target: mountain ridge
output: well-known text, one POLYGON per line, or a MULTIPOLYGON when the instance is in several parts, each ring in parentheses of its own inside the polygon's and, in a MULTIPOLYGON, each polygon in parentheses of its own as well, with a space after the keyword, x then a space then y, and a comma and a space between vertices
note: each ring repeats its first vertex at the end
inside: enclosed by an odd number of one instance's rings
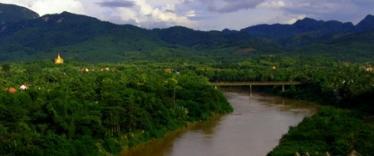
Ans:
MULTIPOLYGON (((362 36, 362 32, 371 31, 374 26, 374 18, 370 14, 355 26, 350 22, 341 22, 333 20, 327 21, 317 20, 310 18, 299 20, 293 24, 267 24, 248 27, 239 31, 226 29, 221 31, 202 31, 180 26, 175 26, 167 28, 146 29, 132 25, 119 25, 104 21, 93 17, 66 12, 35 17, 35 13, 29 12, 31 16, 20 21, 12 22, 8 22, 0 26, 0 60, 11 60, 15 59, 15 55, 33 58, 47 58, 52 56, 57 51, 63 51, 67 56, 80 59, 85 58, 88 60, 99 58, 115 58, 119 60, 133 57, 129 55, 140 56, 144 58, 158 56, 163 58, 166 56, 209 56, 242 57, 244 53, 247 56, 255 54, 275 54, 304 55, 303 49, 314 47, 328 47, 342 43, 351 42, 353 43, 352 39, 361 41, 360 45, 364 44, 366 48, 359 48, 358 50, 370 56, 373 54, 369 47, 373 43, 369 40, 363 40, 362 38, 369 39, 374 37, 370 35, 362 36), (243 52, 243 49, 251 49, 251 51, 243 52), (87 56, 93 56, 87 59, 87 56)), ((339 55, 338 50, 322 52, 333 56, 339 55)), ((25 10, 22 7, 14 10, 16 11, 25 10)), ((343 54, 355 55, 348 51, 343 54)), ((354 46, 347 48, 354 49, 354 46)))
POLYGON ((17 22, 30 19, 38 18, 39 16, 37 13, 31 10, 24 7, 19 6, 10 4, 6 4, 0 3, 0 25, 17 22))

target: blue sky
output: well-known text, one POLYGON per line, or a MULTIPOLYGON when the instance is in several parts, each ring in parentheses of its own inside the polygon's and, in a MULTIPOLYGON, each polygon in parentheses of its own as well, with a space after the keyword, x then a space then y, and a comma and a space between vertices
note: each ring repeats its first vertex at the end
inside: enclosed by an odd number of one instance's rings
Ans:
POLYGON ((234 29, 240 29, 252 25, 268 23, 292 23, 299 19, 307 17, 324 20, 334 20, 358 22, 368 14, 374 14, 374 0, 0 0, 0 3, 7 3, 20 5, 31 9, 42 15, 55 13, 59 13, 65 11, 92 16, 107 21, 119 24, 131 24, 147 28, 162 28, 176 25, 180 25, 202 30, 221 30, 225 28, 234 29))

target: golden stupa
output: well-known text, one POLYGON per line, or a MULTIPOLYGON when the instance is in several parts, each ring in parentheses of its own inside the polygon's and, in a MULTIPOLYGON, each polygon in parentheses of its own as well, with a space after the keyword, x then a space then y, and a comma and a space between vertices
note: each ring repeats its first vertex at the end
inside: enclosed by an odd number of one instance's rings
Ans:
POLYGON ((54 60, 54 63, 58 65, 60 64, 64 64, 64 60, 61 56, 59 52, 57 56, 54 60))

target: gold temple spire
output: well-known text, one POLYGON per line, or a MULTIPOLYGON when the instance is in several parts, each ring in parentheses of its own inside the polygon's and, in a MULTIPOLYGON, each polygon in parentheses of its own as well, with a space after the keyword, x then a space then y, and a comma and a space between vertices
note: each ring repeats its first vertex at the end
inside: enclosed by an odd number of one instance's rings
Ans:
POLYGON ((61 56, 59 52, 57 56, 54 60, 54 63, 58 65, 60 64, 64 64, 64 60, 61 56))

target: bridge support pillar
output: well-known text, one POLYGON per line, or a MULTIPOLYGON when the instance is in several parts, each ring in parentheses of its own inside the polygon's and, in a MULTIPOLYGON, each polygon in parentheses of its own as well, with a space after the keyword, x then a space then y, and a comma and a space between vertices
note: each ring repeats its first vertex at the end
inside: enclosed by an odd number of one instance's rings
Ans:
POLYGON ((282 85, 282 93, 286 92, 285 91, 285 85, 282 85))
POLYGON ((250 96, 252 96, 252 85, 250 85, 250 96))

